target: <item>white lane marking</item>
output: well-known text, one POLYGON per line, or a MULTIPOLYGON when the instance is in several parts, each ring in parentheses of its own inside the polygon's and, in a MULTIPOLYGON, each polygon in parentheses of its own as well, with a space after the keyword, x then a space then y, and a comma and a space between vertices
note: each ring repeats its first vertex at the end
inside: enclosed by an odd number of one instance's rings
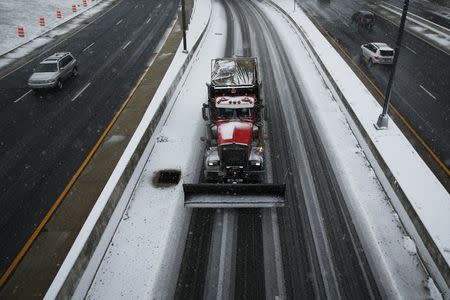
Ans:
POLYGON ((16 103, 23 99, 25 97, 30 93, 33 91, 31 90, 30 90, 27 92, 19 98, 14 101, 14 103, 16 103))
POLYGON ((116 24, 117 25, 121 24, 123 21, 123 19, 119 20, 116 24))
POLYGON ((226 241, 229 223, 229 213, 224 211, 223 215, 222 232, 221 240, 220 255, 219 266, 219 270, 218 272, 219 276, 217 284, 217 298, 215 299, 222 299, 222 296, 224 292, 224 278, 225 268, 226 246, 226 241))
POLYGON ((122 48, 124 50, 130 45, 131 41, 129 41, 129 42, 125 44, 122 48))
POLYGON ((94 42, 92 43, 82 50, 82 52, 84 52, 94 45, 96 43, 94 42))
POLYGON ((418 53, 409 47, 407 46, 404 47, 406 48, 410 51, 415 54, 416 54, 418 53))
POLYGON ((424 91, 431 97, 435 100, 437 99, 435 96, 424 87, 421 85, 419 85, 422 90, 424 91))
POLYGON ((150 17, 146 22, 147 24, 151 21, 152 17, 150 17))
POLYGON ((79 97, 91 84, 90 81, 81 91, 76 94, 76 96, 70 101, 73 101, 79 97))

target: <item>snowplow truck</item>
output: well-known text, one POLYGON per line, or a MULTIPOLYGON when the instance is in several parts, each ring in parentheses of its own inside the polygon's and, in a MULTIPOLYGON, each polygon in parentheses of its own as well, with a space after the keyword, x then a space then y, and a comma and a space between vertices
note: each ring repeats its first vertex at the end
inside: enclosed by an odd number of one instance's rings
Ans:
POLYGON ((260 85, 258 78, 256 58, 221 58, 212 60, 211 67, 211 82, 207 84, 208 92, 208 101, 202 106, 202 114, 206 124, 206 148, 204 160, 204 169, 203 183, 183 185, 186 207, 226 207, 230 208, 271 207, 284 205, 285 184, 275 184, 265 183, 265 170, 263 104, 260 95, 260 85))

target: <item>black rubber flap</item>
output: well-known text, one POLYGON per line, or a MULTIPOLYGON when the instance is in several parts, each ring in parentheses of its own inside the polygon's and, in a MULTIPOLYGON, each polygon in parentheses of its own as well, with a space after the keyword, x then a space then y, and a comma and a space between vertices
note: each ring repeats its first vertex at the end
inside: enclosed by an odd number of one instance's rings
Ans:
POLYGON ((223 184, 205 183, 203 184, 183 184, 184 194, 185 197, 184 202, 185 207, 220 208, 254 208, 275 207, 284 206, 285 200, 285 184, 223 184))

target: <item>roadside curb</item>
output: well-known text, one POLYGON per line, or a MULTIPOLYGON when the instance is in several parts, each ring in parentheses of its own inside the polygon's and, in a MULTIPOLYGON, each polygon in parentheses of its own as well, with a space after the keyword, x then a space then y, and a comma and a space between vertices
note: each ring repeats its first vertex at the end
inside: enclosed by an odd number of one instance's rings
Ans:
POLYGON ((376 160, 384 174, 378 174, 376 171, 377 177, 385 176, 390 186, 386 187, 383 183, 385 181, 380 179, 380 182, 386 190, 391 189, 395 192, 396 197, 400 200, 401 204, 411 220, 416 230, 426 247, 440 273, 448 286, 450 285, 450 269, 445 259, 421 220, 407 196, 398 182, 394 174, 387 164, 353 109, 338 85, 329 72, 303 30, 296 22, 286 11, 271 0, 268 0, 269 3, 287 17, 301 35, 303 39, 308 45, 308 52, 313 55, 318 63, 320 68, 324 73, 341 100, 347 111, 350 115, 352 119, 376 160))
MULTIPOLYGON (((169 101, 174 95, 180 80, 184 75, 197 49, 200 44, 209 25, 211 17, 211 10, 206 24, 197 38, 189 53, 178 71, 169 69, 166 74, 165 79, 168 73, 176 73, 165 93, 160 100, 154 98, 151 103, 155 103, 147 108, 146 114, 154 110, 150 120, 145 120, 145 115, 135 132, 109 179, 84 225, 77 237, 71 249, 47 293, 45 298, 49 299, 56 298, 63 298, 73 296, 83 274, 91 260, 112 215, 134 171, 164 112, 169 101)), ((197 1, 193 8, 193 14, 196 9, 197 1)), ((158 91, 154 97, 158 98, 158 91)))

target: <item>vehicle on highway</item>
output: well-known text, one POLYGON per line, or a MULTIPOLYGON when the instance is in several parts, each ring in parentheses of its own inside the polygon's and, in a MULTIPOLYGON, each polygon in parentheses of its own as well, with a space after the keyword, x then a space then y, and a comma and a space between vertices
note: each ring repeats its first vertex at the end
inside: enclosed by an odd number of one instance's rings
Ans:
POLYGON ((372 12, 368 11, 358 11, 352 15, 351 21, 352 25, 354 23, 358 25, 358 27, 361 27, 370 30, 372 30, 375 22, 375 16, 372 12))
POLYGON ((55 88, 62 89, 63 87, 63 82, 71 76, 75 78, 78 74, 78 62, 70 52, 58 52, 43 60, 34 70, 28 81, 28 86, 35 91, 45 89, 55 88))
POLYGON ((269 207, 283 204, 285 189, 284 185, 262 183, 265 177, 265 149, 263 127, 263 107, 260 95, 260 86, 257 75, 257 63, 256 58, 221 58, 212 60, 211 73, 211 81, 208 85, 208 101, 203 106, 202 112, 203 118, 207 123, 206 130, 206 143, 207 147, 204 158, 204 177, 208 183, 200 184, 184 184, 185 200, 185 205, 191 207, 269 207))
POLYGON ((391 47, 384 43, 368 43, 361 46, 361 54, 364 59, 373 64, 377 63, 380 64, 392 64, 395 51, 391 47))

